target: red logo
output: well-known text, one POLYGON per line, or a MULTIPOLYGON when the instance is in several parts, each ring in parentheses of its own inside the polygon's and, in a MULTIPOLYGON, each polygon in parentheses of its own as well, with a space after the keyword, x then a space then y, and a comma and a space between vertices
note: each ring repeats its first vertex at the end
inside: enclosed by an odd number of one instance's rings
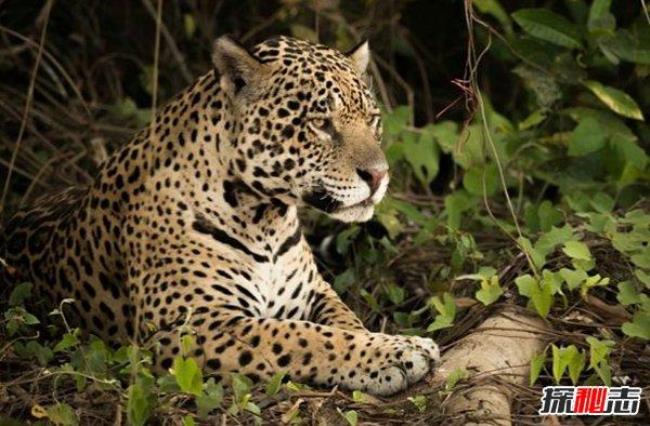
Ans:
POLYGON ((604 386, 585 386, 576 388, 573 413, 577 415, 582 414, 603 414, 606 412, 609 389, 604 386))

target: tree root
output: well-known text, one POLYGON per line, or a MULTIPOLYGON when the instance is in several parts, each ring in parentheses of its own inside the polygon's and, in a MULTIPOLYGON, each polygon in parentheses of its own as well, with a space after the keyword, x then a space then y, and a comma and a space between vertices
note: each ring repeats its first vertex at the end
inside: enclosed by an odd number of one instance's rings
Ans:
POLYGON ((444 400, 441 407, 445 415, 451 420, 450 424, 477 425, 511 425, 511 402, 514 395, 513 388, 528 384, 530 362, 534 356, 542 352, 548 341, 547 326, 544 321, 520 310, 507 309, 488 318, 470 334, 457 342, 443 354, 439 368, 433 376, 429 378, 429 383, 438 386, 445 383, 450 374, 466 370, 468 379, 468 385, 457 386, 444 400))

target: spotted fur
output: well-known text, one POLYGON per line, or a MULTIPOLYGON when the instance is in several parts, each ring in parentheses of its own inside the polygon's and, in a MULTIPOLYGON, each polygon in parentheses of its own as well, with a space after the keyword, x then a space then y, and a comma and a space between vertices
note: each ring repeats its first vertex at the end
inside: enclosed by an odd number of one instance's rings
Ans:
POLYGON ((366 43, 346 55, 324 46, 285 37, 264 41, 250 52, 224 36, 216 41, 213 56, 214 68, 161 109, 152 123, 102 165, 93 186, 73 189, 39 201, 33 208, 19 212, 8 224, 1 252, 6 260, 34 283, 40 294, 55 304, 65 298, 74 298, 69 315, 86 331, 113 342, 156 341, 156 367, 167 370, 180 350, 180 330, 192 329, 197 340, 191 354, 218 377, 234 370, 263 380, 282 370, 294 380, 359 389, 380 395, 394 394, 424 376, 438 358, 438 347, 429 339, 369 332, 322 278, 300 228, 296 209, 307 204, 343 221, 369 220, 388 185, 387 164, 379 145, 381 132, 379 110, 363 79, 369 56, 366 43))

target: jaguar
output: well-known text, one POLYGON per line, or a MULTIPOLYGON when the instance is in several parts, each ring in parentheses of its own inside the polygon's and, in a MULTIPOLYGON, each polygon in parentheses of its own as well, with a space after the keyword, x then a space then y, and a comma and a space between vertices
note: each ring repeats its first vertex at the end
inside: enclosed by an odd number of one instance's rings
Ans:
POLYGON ((101 165, 91 185, 72 188, 43 198, 8 221, 0 245, 0 256, 34 285, 39 297, 57 306, 63 299, 74 299, 65 309, 81 329, 114 344, 128 341, 155 342, 155 369, 167 371, 181 350, 181 335, 192 332, 195 340, 188 354, 219 379, 228 377, 230 372, 245 374, 255 380, 264 380, 284 371, 291 380, 364 391, 381 397, 402 391, 431 372, 439 358, 439 349, 432 339, 415 336, 391 335, 369 331, 319 273, 314 255, 303 234, 297 209, 309 206, 343 222, 369 221, 389 185, 388 165, 381 148, 381 112, 367 84, 370 53, 367 41, 344 53, 320 44, 283 36, 264 41, 249 50, 226 35, 216 39, 212 52, 212 69, 160 109, 151 122, 101 165))

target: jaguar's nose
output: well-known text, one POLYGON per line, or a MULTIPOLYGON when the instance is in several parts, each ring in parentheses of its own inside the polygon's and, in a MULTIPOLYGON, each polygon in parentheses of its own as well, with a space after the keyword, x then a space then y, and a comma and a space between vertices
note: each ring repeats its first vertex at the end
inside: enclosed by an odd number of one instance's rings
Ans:
POLYGON ((357 168, 357 172, 360 178, 367 183, 373 195, 378 189, 383 179, 387 174, 388 170, 387 168, 383 169, 365 169, 357 168))

